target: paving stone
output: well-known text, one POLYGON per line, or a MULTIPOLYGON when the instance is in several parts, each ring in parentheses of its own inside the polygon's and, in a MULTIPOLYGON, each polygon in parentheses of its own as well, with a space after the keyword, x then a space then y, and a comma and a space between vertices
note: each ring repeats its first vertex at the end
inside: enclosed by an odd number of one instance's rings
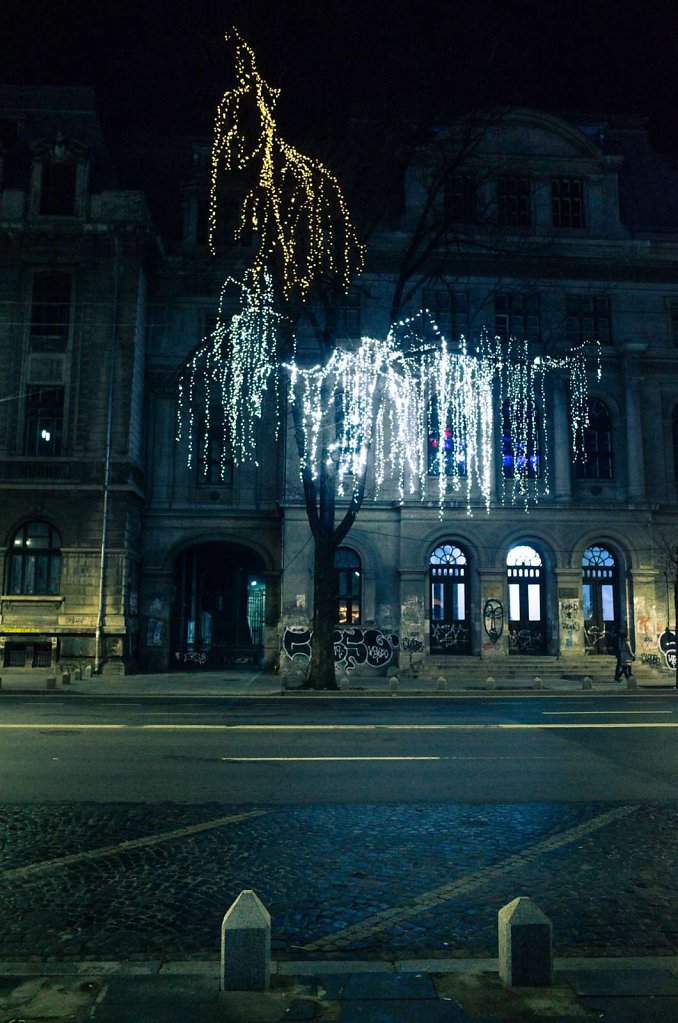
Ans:
POLYGON ((593 970, 579 970, 565 971, 564 975, 578 995, 587 996, 678 996, 678 978, 668 970, 657 968, 626 969, 600 968, 593 970))
MULTIPOLYGON (((452 1001, 414 1001, 384 1000, 378 1001, 365 1000, 342 1003, 342 1023, 471 1023, 459 1005, 452 1001)), ((474 1018, 472 1023, 497 1023, 496 1017, 493 1021, 474 1018)))
POLYGON ((367 974, 353 974, 347 979, 340 997, 344 1000, 366 999, 371 1000, 400 998, 405 999, 437 999, 437 994, 430 977, 424 973, 367 974))
MULTIPOLYGON (((672 997, 662 997, 651 999, 643 999, 628 997, 604 998, 585 998, 581 1000, 583 1008, 606 1023, 675 1023, 678 1019, 678 998, 672 997)), ((578 1023, 582 1023, 581 1017, 578 1023)))
POLYGON ((95 1008, 91 1018, 98 1023, 186 1023, 187 1019, 194 1023, 223 1023, 224 1014, 218 1000, 218 987, 211 978, 197 977, 152 977, 148 978, 114 978, 108 982, 104 998, 95 1008))

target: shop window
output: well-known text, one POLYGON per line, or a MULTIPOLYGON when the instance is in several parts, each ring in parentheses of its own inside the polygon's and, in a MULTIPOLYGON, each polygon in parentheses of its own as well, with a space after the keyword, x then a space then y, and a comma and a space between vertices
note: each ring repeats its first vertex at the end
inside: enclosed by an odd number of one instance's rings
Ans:
POLYGON ((337 610, 336 620, 339 625, 357 625, 361 619, 362 583, 362 569, 360 559, 356 553, 348 548, 339 547, 335 553, 334 565, 335 569, 335 586, 337 610))
POLYGON ((33 521, 22 526, 15 534, 11 543, 9 554, 8 592, 12 594, 37 595, 55 595, 59 593, 61 561, 61 542, 58 532, 48 523, 41 521, 33 521))

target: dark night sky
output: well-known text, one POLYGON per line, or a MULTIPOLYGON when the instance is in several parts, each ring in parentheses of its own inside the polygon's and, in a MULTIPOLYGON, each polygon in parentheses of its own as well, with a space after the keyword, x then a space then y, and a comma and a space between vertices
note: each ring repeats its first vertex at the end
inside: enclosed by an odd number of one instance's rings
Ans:
POLYGON ((232 79, 229 53, 222 39, 225 28, 234 23, 258 53, 261 67, 270 82, 283 88, 278 117, 293 138, 340 119, 345 112, 368 97, 374 102, 399 103, 416 97, 432 117, 443 119, 477 98, 595 114, 628 112, 648 117, 656 146, 665 151, 678 152, 678 3, 674 0, 355 0, 189 0, 177 5, 168 0, 5 0, 0 9, 0 82, 94 85, 109 131, 131 132, 176 130, 193 135, 209 134, 215 104, 232 79))

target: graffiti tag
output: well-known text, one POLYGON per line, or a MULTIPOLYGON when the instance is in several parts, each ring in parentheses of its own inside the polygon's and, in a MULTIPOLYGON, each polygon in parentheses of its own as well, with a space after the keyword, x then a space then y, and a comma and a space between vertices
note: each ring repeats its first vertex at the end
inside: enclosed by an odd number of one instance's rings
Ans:
POLYGON ((432 623, 431 628, 432 642, 435 647, 449 649, 468 644, 469 638, 469 630, 465 625, 457 624, 450 624, 432 623))
POLYGON ((664 656, 668 668, 675 670, 676 666, 676 637, 675 633, 667 628, 659 637, 659 647, 664 656))
POLYGON ((499 640, 503 631, 504 613, 503 605, 500 600, 494 598, 490 598, 486 600, 483 611, 483 619, 484 629, 493 644, 499 640))
MULTIPOLYGON (((376 628, 355 628, 349 629, 335 629, 333 634, 335 663, 343 667, 353 668, 359 665, 367 665, 373 667, 380 667, 388 664, 393 658, 399 644, 398 635, 383 632, 376 628)), ((305 660, 311 660, 312 630, 285 628, 282 640, 282 650, 289 658, 298 657, 305 660)))

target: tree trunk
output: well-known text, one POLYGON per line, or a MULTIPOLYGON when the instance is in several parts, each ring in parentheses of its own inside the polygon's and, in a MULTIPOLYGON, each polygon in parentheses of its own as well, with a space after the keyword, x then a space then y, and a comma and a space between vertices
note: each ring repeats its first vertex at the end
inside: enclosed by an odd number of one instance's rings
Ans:
POLYGON ((313 621, 312 649, 309 674, 304 687, 321 690, 334 690, 338 688, 336 680, 334 653, 334 630, 336 614, 335 574, 334 563, 335 544, 329 537, 316 537, 314 556, 313 621))

